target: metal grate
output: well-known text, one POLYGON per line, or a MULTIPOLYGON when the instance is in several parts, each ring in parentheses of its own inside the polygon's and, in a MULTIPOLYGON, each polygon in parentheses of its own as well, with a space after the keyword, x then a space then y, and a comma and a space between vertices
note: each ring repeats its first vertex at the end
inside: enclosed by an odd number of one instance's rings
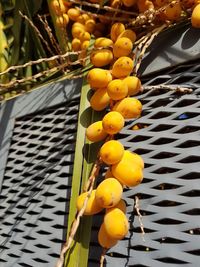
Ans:
MULTIPOLYGON (((0 197, 0 266, 7 267, 54 266, 60 252, 61 246, 65 239, 71 189, 71 180, 77 128, 77 119, 79 107, 80 93, 70 96, 70 100, 67 100, 60 95, 60 104, 47 107, 51 101, 44 97, 48 104, 45 104, 46 108, 20 117, 17 117, 15 121, 3 180, 0 197)), ((63 93, 64 89, 58 90, 56 94, 63 93)), ((66 95, 70 92, 65 88, 66 95)))
MULTIPOLYGON (((124 191, 124 198, 128 203, 127 214, 130 224, 130 228, 129 235, 116 246, 109 250, 106 257, 106 266, 125 267, 143 267, 188 266, 195 267, 199 266, 200 245, 200 210, 199 206, 200 194, 200 187, 199 183, 200 173, 200 169, 199 165, 200 159, 200 103, 199 99, 200 91, 200 66, 199 62, 193 62, 171 69, 165 74, 143 77, 146 84, 157 84, 161 83, 174 84, 182 84, 190 86, 195 89, 193 94, 182 95, 167 91, 151 91, 140 95, 139 98, 142 102, 144 106, 143 114, 141 118, 127 122, 125 127, 118 137, 127 149, 137 152, 144 158, 145 162, 144 180, 142 184, 135 188, 124 191), (146 233, 143 240, 137 215, 133 210, 134 200, 136 193, 140 199, 140 209, 146 233), (138 130, 132 130, 136 123, 141 128, 138 130)), ((103 217, 99 215, 94 218, 91 244, 90 249, 90 256, 89 267, 99 266, 99 259, 101 251, 97 242, 97 233, 103 217)))

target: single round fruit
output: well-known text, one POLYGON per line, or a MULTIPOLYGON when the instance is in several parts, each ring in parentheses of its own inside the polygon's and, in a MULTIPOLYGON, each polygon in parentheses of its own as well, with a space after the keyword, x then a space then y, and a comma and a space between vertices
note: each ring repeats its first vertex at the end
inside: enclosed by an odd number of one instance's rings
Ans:
POLYGON ((129 29, 125 30, 118 36, 118 39, 122 37, 126 37, 130 39, 132 42, 133 44, 135 42, 136 38, 136 33, 133 31, 129 29))
POLYGON ((111 71, 101 69, 99 68, 94 68, 88 72, 87 79, 88 82, 92 88, 102 88, 107 87, 108 83, 112 80, 112 76, 110 72, 111 71))
POLYGON ((166 8, 164 12, 164 14, 167 20, 174 21, 178 20, 180 18, 182 11, 182 9, 180 1, 172 1, 166 8))
POLYGON ((107 212, 104 217, 104 221, 105 229, 107 233, 110 237, 115 239, 119 239, 119 240, 124 238, 128 232, 129 228, 129 224, 124 212, 117 208, 114 208, 107 212))
POLYGON ((140 13, 146 12, 145 11, 150 9, 154 9, 154 6, 152 1, 146 0, 137 0, 137 5, 140 13))
POLYGON ((108 178, 100 183, 97 188, 96 191, 95 196, 95 200, 98 204, 100 206, 103 208, 110 208, 116 205, 120 200, 122 196, 123 189, 121 185, 117 179, 113 178, 108 178))
POLYGON ((112 140, 105 142, 102 146, 100 150, 100 156, 104 163, 108 164, 109 165, 115 164, 119 162, 122 159, 124 151, 124 147, 123 146, 119 141, 115 140, 112 140))
MULTIPOLYGON (((96 200, 96 190, 92 190, 92 192, 88 200, 85 211, 84 210, 84 215, 92 215, 97 213, 101 211, 102 209, 102 208, 98 203, 96 200)), ((82 208, 84 204, 84 202, 88 194, 88 192, 85 192, 78 196, 76 203, 77 210, 80 211, 82 208)))
POLYGON ((83 41, 83 43, 81 45, 81 50, 87 50, 90 44, 90 41, 88 40, 87 40, 83 41))
POLYGON ((125 37, 121 37, 117 39, 113 47, 113 51, 114 57, 118 58, 124 56, 128 56, 131 52, 133 48, 133 46, 132 42, 129 38, 125 37))
POLYGON ((124 119, 122 115, 118 112, 114 111, 110 111, 112 112, 109 112, 104 116, 102 121, 103 127, 106 132, 111 135, 114 134, 118 133, 124 126, 124 119))
POLYGON ((100 229, 98 233, 98 241, 101 246, 102 247, 108 249, 116 245, 118 241, 117 239, 114 239, 110 237, 107 233, 105 229, 105 227, 104 223, 103 223, 100 228, 100 229))
POLYGON ((138 165, 140 164, 133 164, 131 161, 127 160, 121 160, 120 162, 114 165, 112 165, 112 169, 111 169, 114 176, 117 179, 124 185, 131 187, 136 186, 141 183, 143 178, 143 174, 141 166, 138 165))
POLYGON ((102 125, 102 121, 98 121, 93 123, 86 129, 86 135, 89 141, 93 142, 97 142, 105 139, 107 135, 107 134, 104 130, 102 125))
POLYGON ((135 76, 129 76, 127 77, 123 80, 126 85, 128 86, 128 95, 132 96, 138 94, 141 90, 141 82, 139 78, 135 76))
POLYGON ((196 28, 200 28, 200 4, 197 4, 195 8, 194 8, 192 13, 191 20, 192 26, 196 28))
POLYGON ((137 0, 122 0, 123 4, 127 7, 130 7, 134 5, 135 3, 136 5, 137 0))
POLYGON ((90 32, 88 33, 93 33, 93 32, 95 28, 95 20, 94 19, 90 19, 86 21, 85 26, 86 31, 90 32))
POLYGON ((120 113, 124 118, 124 119, 128 119, 137 118, 141 115, 142 109, 142 105, 140 101, 138 99, 134 98, 127 97, 117 102, 113 107, 113 111, 116 111, 120 113))
POLYGON ((69 19, 71 19, 73 21, 77 21, 77 20, 80 15, 80 11, 78 9, 74 8, 70 8, 67 13, 69 17, 69 19))
POLYGON ((96 111, 100 111, 104 109, 109 105, 110 101, 110 97, 107 92, 107 88, 101 88, 97 90, 96 90, 92 97, 91 96, 90 103, 91 107, 96 111))
POLYGON ((111 208, 107 208, 106 211, 106 213, 110 212, 111 210, 117 208, 121 210, 125 215, 126 213, 126 203, 122 198, 118 203, 118 204, 111 208))
POLYGON ((85 13, 81 15, 77 18, 77 20, 78 22, 84 25, 86 22, 87 21, 92 18, 87 14, 85 13))
POLYGON ((125 57, 121 57, 117 59, 113 65, 112 69, 112 73, 114 77, 119 78, 124 78, 130 75, 133 69, 133 60, 131 58, 124 56, 125 57))
POLYGON ((74 38, 72 41, 71 46, 72 44, 72 50, 76 52, 81 50, 81 42, 78 38, 74 38))
POLYGON ((79 37, 79 38, 81 42, 88 41, 89 41, 91 37, 90 34, 91 33, 89 33, 85 31, 86 32, 82 32, 79 37))
POLYGON ((120 34, 125 30, 125 28, 124 24, 117 22, 118 23, 114 23, 111 28, 111 33, 110 33, 112 41, 115 42, 120 34))
POLYGON ((122 99, 127 96, 128 92, 128 86, 123 82, 124 81, 120 79, 116 79, 112 81, 108 84, 107 91, 107 92, 109 96, 112 100, 118 100, 122 99))
POLYGON ((101 48, 112 47, 113 45, 113 41, 111 39, 103 37, 100 37, 96 39, 94 45, 95 48, 101 48))
POLYGON ((72 26, 72 34, 73 38, 78 38, 78 40, 80 36, 85 33, 85 32, 84 28, 78 26, 74 26, 73 28, 72 26))
POLYGON ((107 65, 111 63, 113 59, 113 54, 111 50, 107 49, 100 49, 102 50, 98 50, 92 51, 92 52, 90 56, 90 60, 92 64, 96 67, 102 67, 107 65))
POLYGON ((123 155, 122 160, 123 160, 127 161, 125 160, 132 162, 134 164, 138 164, 143 170, 144 166, 144 161, 141 156, 136 153, 132 152, 128 150, 125 150, 123 155))

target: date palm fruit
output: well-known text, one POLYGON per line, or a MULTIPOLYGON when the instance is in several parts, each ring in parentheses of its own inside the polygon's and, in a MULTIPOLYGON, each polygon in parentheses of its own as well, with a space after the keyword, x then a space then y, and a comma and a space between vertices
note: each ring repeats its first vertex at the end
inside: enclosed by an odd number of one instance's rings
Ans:
POLYGON ((93 32, 95 28, 95 20, 94 19, 90 19, 86 21, 85 24, 85 28, 87 32, 92 33, 93 33, 93 32))
POLYGON ((146 11, 150 9, 154 9, 154 5, 152 1, 148 0, 138 0, 137 3, 138 8, 140 13, 144 13, 146 11))
POLYGON ((110 208, 116 205, 120 200, 122 196, 123 189, 121 185, 117 179, 113 178, 109 178, 107 179, 102 181, 98 186, 96 190, 95 196, 95 200, 98 204, 100 206, 103 208, 110 208))
POLYGON ((95 48, 103 48, 111 46, 113 46, 113 41, 111 39, 104 37, 100 37, 96 39, 94 45, 95 48))
POLYGON ((62 1, 58 0, 52 0, 50 4, 50 8, 55 11, 56 15, 59 16, 60 16, 66 12, 66 8, 62 1))
POLYGON ((119 8, 121 4, 121 0, 110 0, 110 6, 113 8, 119 8))
POLYGON ((77 19, 78 22, 84 25, 86 22, 87 21, 91 18, 88 14, 84 13, 85 14, 80 15, 77 19))
POLYGON ((100 149, 100 156, 103 162, 109 165, 115 164, 119 162, 122 159, 124 151, 124 147, 123 146, 119 141, 115 140, 112 140, 105 142, 100 149))
POLYGON ((111 50, 107 49, 102 49, 100 50, 96 50, 91 52, 90 59, 91 63, 96 67, 102 67, 107 65, 111 63, 113 59, 113 54, 111 50))
POLYGON ((61 15, 56 17, 56 21, 55 22, 58 27, 66 27, 66 26, 69 22, 69 18, 67 14, 63 14, 61 15))
POLYGON ((105 229, 105 226, 103 222, 100 227, 100 229, 98 233, 98 241, 101 246, 102 247, 106 249, 108 249, 116 245, 118 241, 117 239, 114 239, 110 237, 107 233, 105 229))
POLYGON ((172 2, 168 5, 163 13, 167 20, 174 21, 178 20, 180 18, 182 11, 181 5, 180 1, 170 1, 172 2))
POLYGON ((89 141, 93 142, 97 142, 105 139, 107 135, 107 134, 104 130, 102 125, 102 121, 98 121, 93 123, 86 129, 86 135, 89 141))
POLYGON ((124 126, 124 119, 122 115, 119 112, 115 111, 110 111, 103 117, 102 122, 104 130, 109 134, 115 134, 119 132, 124 126))
POLYGON ((114 44, 113 49, 113 51, 114 57, 118 58, 124 56, 128 56, 131 52, 133 48, 133 46, 132 42, 129 38, 125 37, 121 37, 119 38, 118 38, 114 44))
POLYGON ((129 228, 129 224, 126 216, 124 213, 124 212, 117 208, 114 208, 105 214, 104 219, 105 230, 110 237, 119 240, 124 238, 128 232, 129 228))
POLYGON ((116 111, 120 113, 124 118, 125 119, 130 119, 137 118, 141 115, 142 109, 142 105, 140 101, 138 99, 134 98, 127 97, 117 102, 116 103, 113 108, 113 111, 116 111))
POLYGON ((123 24, 119 22, 115 23, 114 23, 111 28, 111 32, 110 33, 112 41, 115 42, 120 34, 125 30, 125 28, 124 24, 123 24))
MULTIPOLYGON (((102 210, 102 208, 98 203, 96 200, 96 190, 92 190, 92 192, 88 200, 85 211, 84 210, 84 215, 91 215, 96 214, 102 210)), ((84 204, 84 202, 88 194, 88 192, 85 192, 78 196, 76 203, 77 210, 80 211, 84 204)))
POLYGON ((114 79, 116 80, 112 80, 108 85, 107 88, 107 92, 109 96, 112 100, 118 100, 122 99, 127 96, 128 92, 128 86, 122 81, 124 80, 118 79, 114 79))
POLYGON ((117 59, 113 65, 112 69, 112 73, 114 77, 119 78, 124 78, 130 75, 133 69, 133 60, 131 58, 124 56, 125 57, 121 57, 117 59))
POLYGON ((79 37, 79 38, 81 42, 88 41, 91 39, 90 33, 89 33, 85 31, 86 32, 82 32, 79 37))
POLYGON ((141 90, 141 82, 139 78, 135 76, 130 76, 126 77, 123 81, 128 87, 128 95, 131 96, 138 94, 141 90))
POLYGON ((104 109, 109 105, 110 101, 110 97, 107 92, 107 88, 101 88, 97 90, 96 90, 92 97, 91 96, 90 103, 91 107, 96 111, 100 111, 104 109))
POLYGON ((200 28, 200 4, 198 4, 193 10, 192 14, 191 19, 192 26, 196 28, 200 28))
POLYGON ((88 72, 87 79, 88 83, 90 84, 91 88, 103 88, 107 87, 108 83, 112 80, 112 76, 110 72, 110 71, 99 68, 94 68, 88 72))
POLYGON ((90 41, 88 40, 87 40, 83 41, 83 43, 81 45, 81 50, 87 50, 90 44, 90 41))
POLYGON ((158 7, 159 8, 167 4, 168 0, 155 0, 154 2, 157 8, 158 7))
POLYGON ((106 213, 110 212, 111 210, 117 208, 121 210, 125 215, 126 213, 126 202, 122 199, 120 199, 120 200, 115 206, 111 208, 107 208, 106 211, 106 213))
POLYGON ((85 30, 84 25, 81 26, 77 24, 74 26, 72 26, 72 34, 73 38, 78 38, 79 40, 80 35, 83 34, 84 34, 85 30))
POLYGON ((126 7, 130 7, 134 5, 135 3, 136 5, 137 0, 122 0, 122 2, 126 7))
POLYGON ((124 30, 118 37, 118 39, 122 37, 126 37, 130 39, 132 42, 133 44, 135 42, 136 38, 136 34, 133 30, 127 29, 128 30, 124 30))
POLYGON ((70 20, 74 21, 78 21, 77 20, 81 13, 80 12, 77 8, 70 8, 67 12, 68 15, 70 20))
POLYGON ((141 183, 143 178, 143 174, 141 166, 138 164, 137 163, 133 164, 133 162, 129 160, 122 159, 121 161, 114 165, 113 164, 111 170, 115 178, 119 180, 122 184, 127 186, 130 187, 136 186, 141 183))
POLYGON ((129 151, 130 150, 125 150, 123 155, 122 160, 126 160, 132 162, 134 164, 138 164, 143 170, 144 166, 144 161, 141 156, 136 153, 129 151))
POLYGON ((72 46, 72 50, 76 52, 81 50, 81 42, 78 38, 74 38, 72 41, 71 46, 72 46))

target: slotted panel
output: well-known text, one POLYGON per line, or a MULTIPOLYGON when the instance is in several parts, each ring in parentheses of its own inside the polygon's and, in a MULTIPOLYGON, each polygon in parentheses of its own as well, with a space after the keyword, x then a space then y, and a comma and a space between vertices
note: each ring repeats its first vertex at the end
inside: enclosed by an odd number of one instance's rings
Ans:
MULTIPOLYGON (((13 103, 12 113, 15 117, 8 150, 8 155, 3 177, 2 182, 0 198, 0 266, 54 266, 59 255, 61 247, 65 239, 71 191, 71 183, 77 126, 77 120, 79 108, 81 81, 71 82, 68 81, 44 88, 23 97, 23 102, 17 98, 18 103, 13 103), (32 107, 29 112, 25 115, 23 110, 28 102, 34 104, 35 101, 35 112, 32 107), (40 98, 43 104, 38 106, 37 102, 40 98)), ((5 138, 2 143, 2 148, 5 146, 5 138)), ((12 120, 12 114, 9 118, 12 120)))
MULTIPOLYGON (((199 206, 200 194, 200 187, 199 183, 200 173, 200 169, 199 165, 200 159, 200 108, 199 95, 200 91, 199 76, 199 71, 200 67, 199 62, 193 62, 169 70, 167 74, 162 74, 144 78, 144 82, 149 85, 154 84, 159 84, 161 81, 168 84, 176 84, 193 87, 194 91, 192 94, 187 94, 183 95, 165 90, 153 91, 145 92, 138 97, 143 104, 143 114, 138 120, 127 121, 126 125, 117 138, 123 143, 126 148, 139 154, 143 157, 145 162, 144 177, 143 183, 135 188, 124 190, 124 199, 128 202, 127 213, 130 225, 130 230, 126 238, 108 251, 106 257, 106 266, 142 267, 189 266, 194 267, 199 266, 200 222, 200 210, 199 206), (134 209, 134 201, 136 193, 139 198, 140 209, 146 234, 143 241, 138 217, 134 209), (139 126, 140 130, 134 130, 135 125, 139 126), (187 78, 187 84, 184 83, 187 78)), ((99 261, 101 252, 97 240, 97 235, 102 219, 103 215, 97 215, 94 219, 91 245, 90 248, 90 258, 89 267, 99 266, 99 261)))

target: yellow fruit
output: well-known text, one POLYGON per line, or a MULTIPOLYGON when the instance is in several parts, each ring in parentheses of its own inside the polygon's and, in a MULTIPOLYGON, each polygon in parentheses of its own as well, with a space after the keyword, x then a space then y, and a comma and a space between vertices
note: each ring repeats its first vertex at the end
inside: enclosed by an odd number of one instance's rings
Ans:
POLYGON ((99 37, 101 38, 97 38, 95 41, 94 46, 96 48, 103 48, 111 46, 112 48, 113 44, 113 41, 111 39, 103 37, 99 37))
POLYGON ((83 43, 81 45, 81 50, 87 50, 90 44, 90 41, 88 40, 87 40, 83 41, 83 43))
POLYGON ((141 156, 136 153, 132 152, 128 150, 125 150, 123 155, 122 160, 129 161, 133 163, 134 164, 138 164, 143 170, 144 166, 144 162, 141 156))
POLYGON ((67 13, 69 17, 69 19, 71 19, 73 21, 77 21, 77 20, 80 15, 80 11, 78 9, 74 8, 70 8, 67 13))
POLYGON ((108 83, 112 80, 112 76, 110 72, 111 71, 101 69, 99 68, 94 68, 88 72, 87 79, 88 82, 92 88, 102 88, 107 87, 108 83))
POLYGON ((125 57, 121 57, 117 59, 113 65, 112 70, 112 74, 117 78, 124 78, 130 75, 133 69, 133 60, 131 58, 124 56, 125 57))
POLYGON ((133 44, 135 42, 136 38, 136 33, 133 31, 129 29, 125 30, 118 36, 118 39, 122 37, 126 37, 130 39, 132 42, 133 44))
POLYGON ((113 8, 119 8, 121 3, 121 0, 110 0, 110 6, 113 8))
POLYGON ((124 238, 128 232, 129 228, 129 224, 127 219, 125 215, 121 210, 117 208, 114 208, 105 214, 104 219, 105 230, 110 237, 115 239, 119 239, 119 240, 124 238))
POLYGON ((116 58, 122 57, 123 56, 127 56, 131 53, 133 46, 132 42, 129 38, 125 37, 121 37, 117 39, 113 47, 113 53, 116 58))
POLYGON ((174 21, 180 18, 182 10, 181 6, 180 1, 172 1, 169 6, 167 6, 164 12, 164 16, 165 15, 167 20, 174 21))
MULTIPOLYGON (((96 200, 96 190, 93 190, 90 197, 89 198, 87 203, 86 208, 84 212, 84 215, 92 215, 97 213, 101 211, 102 209, 102 208, 98 203, 96 200)), ((85 192, 78 196, 76 203, 77 210, 80 211, 84 204, 84 202, 87 196, 88 192, 85 192)))
POLYGON ((85 24, 85 28, 87 32, 92 33, 93 33, 93 32, 95 28, 95 20, 94 19, 90 19, 86 21, 85 24))
POLYGON ((198 4, 194 9, 192 13, 191 20, 192 26, 196 28, 200 28, 200 4, 198 4))
POLYGON ((100 228, 100 229, 98 233, 98 241, 101 246, 102 247, 108 249, 116 245, 118 241, 117 239, 114 239, 110 237, 107 233, 105 229, 105 227, 104 223, 103 223, 100 228))
POLYGON ((102 146, 100 150, 100 156, 104 163, 108 164, 109 165, 115 164, 119 162, 122 159, 124 151, 124 147, 123 146, 119 141, 115 140, 112 140, 105 142, 102 146))
POLYGON ((136 5, 137 0, 122 0, 123 4, 128 7, 130 7, 134 5, 135 3, 136 5))
POLYGON ((77 18, 77 20, 78 22, 84 25, 86 22, 87 21, 92 18, 87 14, 86 13, 81 15, 77 18))
POLYGON ((51 0, 50 6, 53 11, 54 9, 54 13, 55 12, 57 16, 60 16, 66 12, 66 8, 63 4, 62 1, 58 0, 53 0, 52 2, 51 0))
POLYGON ((106 213, 110 212, 111 210, 117 208, 121 210, 125 215, 126 211, 126 202, 122 199, 117 203, 118 204, 114 206, 114 207, 106 209, 106 213))
POLYGON ((79 26, 76 26, 72 27, 72 34, 73 38, 78 38, 79 39, 81 34, 84 34, 85 32, 84 28, 83 28, 79 26))
POLYGON ((125 122, 123 117, 120 113, 115 111, 110 111, 112 112, 107 113, 103 118, 102 122, 104 130, 109 134, 115 134, 119 132, 123 127, 125 122))
POLYGON ((87 40, 88 41, 89 41, 91 37, 90 34, 91 33, 86 32, 82 32, 79 37, 80 41, 83 42, 87 40))
POLYGON ((141 115, 142 109, 142 105, 140 101, 138 99, 134 98, 127 97, 119 101, 114 105, 113 110, 118 112, 125 118, 123 119, 128 119, 137 118, 141 115))
POLYGON ((110 33, 112 41, 115 42, 120 34, 125 30, 125 28, 124 24, 117 22, 118 23, 114 23, 111 28, 111 33, 110 33))
POLYGON ((146 12, 145 11, 150 9, 154 9, 154 5, 153 5, 152 1, 146 0, 138 0, 137 3, 138 8, 140 13, 146 12))
POLYGON ((118 100, 122 99, 127 96, 128 92, 128 87, 123 81, 119 79, 116 79, 114 80, 109 83, 107 88, 107 92, 109 96, 112 100, 118 100))
POLYGON ((102 67, 107 65, 111 63, 113 59, 113 55, 112 51, 111 51, 108 49, 104 49, 100 50, 92 51, 91 55, 90 56, 90 60, 92 64, 96 67, 102 67))
POLYGON ((93 123, 86 129, 86 135, 89 141, 93 142, 97 142, 102 140, 106 138, 107 134, 104 130, 102 126, 102 121, 98 121, 93 123))
POLYGON ((108 106, 110 102, 110 98, 107 92, 107 88, 101 88, 96 91, 95 92, 91 98, 90 100, 90 104, 92 108, 96 111, 100 111, 104 109, 108 106))
POLYGON ((56 17, 56 25, 59 27, 66 27, 67 23, 68 25, 69 19, 69 18, 67 14, 63 14, 61 15, 56 17))
POLYGON ((167 4, 168 0, 156 0, 154 1, 156 6, 159 7, 161 7, 167 4))
POLYGON ((141 182, 143 178, 143 174, 142 169, 137 163, 135 164, 128 160, 121 160, 120 162, 114 165, 112 165, 112 169, 111 169, 114 176, 115 177, 124 185, 131 187, 135 186, 141 183, 141 182))
POLYGON ((128 95, 130 95, 130 96, 138 94, 141 90, 141 82, 139 78, 135 76, 130 76, 126 77, 123 81, 127 86, 128 88, 128 95))
POLYGON ((83 29, 85 32, 85 26, 82 24, 78 22, 74 22, 72 26, 72 29, 76 27, 83 29))
POLYGON ((78 38, 74 38, 72 41, 71 46, 72 44, 72 50, 76 52, 77 51, 81 50, 81 42, 78 38))
POLYGON ((95 200, 98 204, 100 206, 103 208, 110 208, 116 205, 120 200, 122 195, 123 189, 120 183, 114 178, 108 178, 100 183, 96 189, 95 200))

